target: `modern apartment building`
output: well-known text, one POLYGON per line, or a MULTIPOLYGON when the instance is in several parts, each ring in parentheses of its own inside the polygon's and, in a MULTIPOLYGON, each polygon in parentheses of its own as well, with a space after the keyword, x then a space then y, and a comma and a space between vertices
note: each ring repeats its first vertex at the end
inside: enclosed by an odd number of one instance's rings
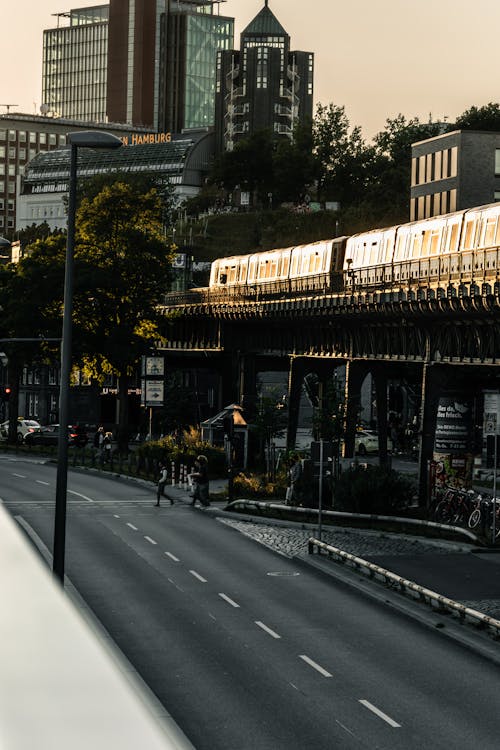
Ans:
POLYGON ((412 144, 410 211, 410 220, 417 220, 489 203, 500 201, 500 133, 496 132, 457 130, 412 144))
POLYGON ((230 49, 233 43, 234 20, 214 12, 220 5, 213 0, 110 0, 109 21, 107 112, 109 119, 128 123, 150 125, 161 131, 179 133, 184 129, 214 126, 215 69, 217 49, 230 49))
POLYGON ((58 18, 58 27, 43 32, 42 100, 41 110, 42 114, 68 118, 103 122, 106 118, 106 100, 109 5, 99 5, 94 7, 78 9, 56 14, 58 18), (69 21, 68 25, 60 26, 61 19, 69 21))
POLYGON ((240 50, 223 50, 218 53, 216 91, 216 142, 218 151, 232 150, 237 141, 263 129, 269 129, 279 137, 292 139, 296 124, 312 119, 313 99, 314 55, 310 52, 290 52, 290 37, 274 15, 265 0, 265 5, 258 14, 242 32, 240 40, 240 50))
MULTIPOLYGON (((12 237, 17 225, 17 188, 19 178, 23 175, 26 165, 39 153, 61 148, 66 142, 66 137, 69 132, 94 129, 107 131, 117 135, 125 135, 130 133, 130 126, 107 123, 91 123, 69 119, 16 113, 0 114, 0 233, 12 237)), ((151 132, 146 129, 134 128, 135 133, 145 134, 151 132)))

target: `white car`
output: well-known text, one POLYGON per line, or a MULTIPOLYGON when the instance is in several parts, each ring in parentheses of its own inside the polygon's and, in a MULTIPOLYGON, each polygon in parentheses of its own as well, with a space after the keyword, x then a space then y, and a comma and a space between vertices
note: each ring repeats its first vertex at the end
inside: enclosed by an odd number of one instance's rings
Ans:
MULTIPOLYGON (((27 434, 40 431, 41 427, 40 423, 34 420, 18 418, 17 423, 17 439, 18 443, 24 442, 25 437, 27 434)), ((9 428, 9 421, 4 421, 0 426, 0 439, 7 440, 9 428)))
POLYGON ((379 449, 378 433, 368 430, 358 430, 355 435, 355 452, 361 456, 367 455, 369 453, 377 453, 379 449))

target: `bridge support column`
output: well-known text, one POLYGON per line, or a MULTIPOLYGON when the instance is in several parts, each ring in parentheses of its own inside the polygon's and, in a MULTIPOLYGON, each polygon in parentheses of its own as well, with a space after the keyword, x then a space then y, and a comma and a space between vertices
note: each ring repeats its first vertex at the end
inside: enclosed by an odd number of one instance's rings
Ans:
POLYGON ((288 414, 287 437, 287 449, 292 451, 295 446, 297 433, 300 400, 303 381, 306 369, 304 359, 293 356, 290 359, 288 398, 288 414))
POLYGON ((388 449, 387 445, 388 433, 387 385, 388 378, 383 369, 376 367, 372 372, 375 384, 376 404, 379 452, 379 462, 380 466, 387 466, 388 462, 388 449))
POLYGON ((434 442, 436 427, 439 398, 443 387, 443 368, 438 365, 427 363, 423 369, 420 427, 421 433, 421 443, 419 461, 419 503, 421 507, 428 506, 429 498, 429 463, 433 456, 434 442))
POLYGON ((344 457, 353 457, 355 452, 355 434, 361 403, 361 386, 370 368, 369 363, 357 360, 347 361, 346 370, 345 399, 345 422, 344 457))

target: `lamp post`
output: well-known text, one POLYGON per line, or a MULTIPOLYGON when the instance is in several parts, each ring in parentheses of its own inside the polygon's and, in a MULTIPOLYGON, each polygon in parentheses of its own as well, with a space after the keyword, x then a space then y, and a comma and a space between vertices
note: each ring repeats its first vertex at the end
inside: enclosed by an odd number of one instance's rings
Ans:
POLYGON ((60 383, 59 400, 59 421, 58 452, 53 553, 53 573, 64 586, 64 576, 67 488, 68 448, 67 428, 69 413, 69 396, 71 365, 73 285, 77 173, 77 153, 79 148, 106 149, 115 149, 121 147, 122 141, 114 135, 104 132, 81 131, 68 134, 68 141, 71 147, 69 182, 69 192, 66 257, 64 287, 64 303, 62 333, 60 383))

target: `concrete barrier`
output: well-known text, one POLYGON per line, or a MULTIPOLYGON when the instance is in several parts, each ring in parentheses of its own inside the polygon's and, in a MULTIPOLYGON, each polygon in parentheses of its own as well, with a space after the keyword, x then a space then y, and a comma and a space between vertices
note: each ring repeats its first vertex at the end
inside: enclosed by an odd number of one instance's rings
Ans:
POLYGON ((478 626, 488 629, 496 636, 500 636, 500 621, 457 602, 400 576, 379 566, 312 537, 308 541, 309 554, 313 554, 315 549, 320 553, 326 553, 337 561, 355 568, 372 578, 381 579, 386 585, 397 586, 400 592, 413 598, 422 601, 435 609, 438 608, 454 615, 462 621, 468 621, 478 626))

